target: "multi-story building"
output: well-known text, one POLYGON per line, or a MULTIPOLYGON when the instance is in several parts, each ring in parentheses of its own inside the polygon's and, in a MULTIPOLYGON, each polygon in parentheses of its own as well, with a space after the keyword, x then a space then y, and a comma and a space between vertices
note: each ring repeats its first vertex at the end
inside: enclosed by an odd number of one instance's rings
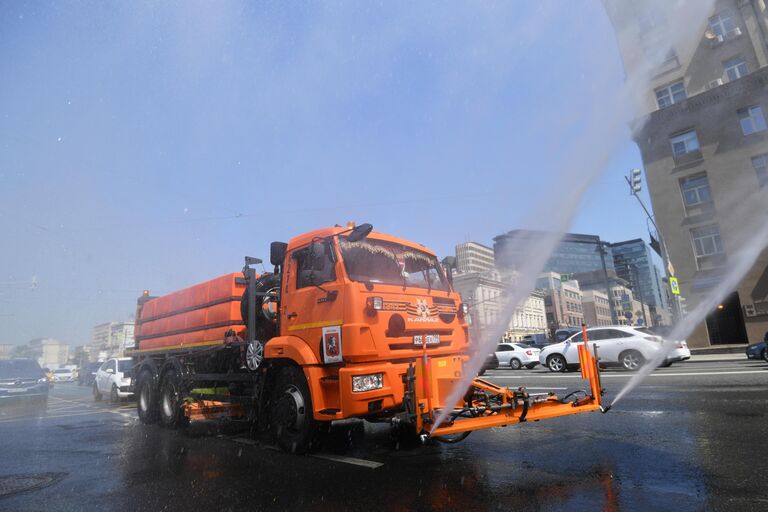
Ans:
POLYGON ((582 293, 578 281, 570 280, 566 277, 556 272, 545 272, 538 276, 536 287, 544 292, 544 300, 547 324, 550 336, 554 338, 554 332, 558 329, 568 327, 580 327, 584 321, 582 301, 582 293))
POLYGON ((507 322, 506 330, 502 337, 507 340, 520 341, 525 334, 543 333, 546 329, 544 302, 544 294, 536 290, 516 309, 508 320, 502 318, 505 290, 508 285, 508 281, 503 279, 499 272, 493 270, 484 272, 462 273, 454 276, 454 287, 468 306, 470 311, 472 335, 478 337, 483 338, 499 328, 499 322, 507 322))
POLYGON ((534 290, 521 306, 512 315, 508 323, 507 329, 503 336, 504 341, 522 341, 525 335, 530 334, 545 333, 547 329, 545 303, 545 293, 541 290, 534 290))
POLYGON ((468 242, 457 245, 455 249, 457 261, 456 266, 459 272, 463 273, 474 272, 483 272, 490 271, 495 269, 494 253, 493 249, 484 245, 474 242, 468 242))
POLYGON ((650 247, 640 238, 627 241, 612 243, 611 247, 616 274, 630 284, 636 298, 641 302, 648 305, 653 319, 651 323, 655 325, 661 323, 662 318, 666 318, 664 311, 669 309, 666 290, 658 267, 654 264, 650 247))
POLYGON ((100 360, 112 357, 122 357, 128 349, 134 348, 135 344, 134 335, 134 322, 108 322, 94 326, 93 331, 93 338, 91 343, 88 347, 89 356, 91 360, 100 360))
MULTIPOLYGON (((663 48, 667 57, 663 62, 654 62, 652 58, 669 33, 664 11, 640 2, 603 0, 613 24, 628 77, 652 68, 643 104, 636 113, 632 136, 640 149, 655 217, 689 311, 709 295, 724 292, 716 289, 738 249, 744 245, 743 227, 757 212, 736 216, 731 213, 748 198, 768 188, 768 133, 765 116, 768 108, 768 13, 765 0, 717 0, 693 47, 663 48)), ((764 251, 744 278, 688 339, 691 347, 744 342, 761 339, 768 328, 768 254, 764 251)), ((768 201, 762 201, 755 209, 768 208, 768 201)))
POLYGON ((608 296, 603 292, 596 290, 584 290, 582 298, 582 304, 584 316, 584 320, 587 326, 591 327, 608 326, 613 325, 611 314, 611 307, 608 296))
POLYGON ((36 358, 41 367, 46 367, 52 369, 57 368, 66 364, 68 360, 69 352, 69 346, 62 342, 53 338, 40 338, 29 341, 31 355, 36 358))
POLYGON ((0 360, 3 359, 7 359, 11 358, 13 351, 14 345, 10 344, 0 344, 0 360))
MULTIPOLYGON (((599 270, 610 271, 614 270, 610 244, 600 240, 600 236, 566 233, 557 244, 542 272, 555 272, 561 274, 567 274, 599 270)), ((539 231, 525 230, 514 230, 494 238, 494 250, 497 264, 500 269, 509 269, 514 263, 521 251, 525 250, 540 239, 551 234, 539 231)))

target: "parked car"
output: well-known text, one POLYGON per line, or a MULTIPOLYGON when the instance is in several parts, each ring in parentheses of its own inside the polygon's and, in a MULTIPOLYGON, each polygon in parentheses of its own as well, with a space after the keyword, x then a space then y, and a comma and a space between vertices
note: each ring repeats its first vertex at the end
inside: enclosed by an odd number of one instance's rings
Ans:
POLYGON ((478 374, 480 376, 484 375, 488 369, 494 369, 499 367, 499 361, 495 353, 490 353, 486 358, 481 369, 478 374))
POLYGON ((540 349, 527 345, 515 343, 502 343, 497 346, 495 354, 498 366, 501 367, 509 367, 516 370, 526 367, 530 370, 539 364, 539 355, 540 349))
POLYGON ((34 359, 11 359, 9 360, 0 360, 0 404, 21 399, 29 399, 48 400, 49 384, 46 376, 39 364, 34 359))
POLYGON ((80 371, 78 375, 78 385, 92 386, 95 380, 96 373, 102 364, 101 362, 93 362, 84 364, 80 371))
POLYGON ((75 374, 73 368, 58 368, 53 371, 54 378, 54 382, 75 382, 75 374))
POLYGON ((768 354, 767 345, 765 341, 760 342, 751 344, 746 349, 746 355, 748 359, 762 359, 768 361, 768 354))
POLYGON ((120 399, 133 396, 131 377, 133 365, 133 358, 112 358, 103 363, 96 372, 95 379, 93 385, 93 396, 96 401, 100 401, 104 395, 109 396, 112 403, 117 403, 120 399))
MULTIPOLYGON (((596 342, 598 359, 601 366, 619 366, 629 370, 637 370, 656 355, 661 348, 663 340, 660 336, 650 335, 635 328, 622 326, 588 328, 587 332, 588 340, 596 342)), ((539 361, 553 372, 558 372, 579 368, 578 345, 583 342, 583 336, 580 332, 573 335, 565 341, 545 347, 539 354, 539 361)), ((674 354, 673 358, 679 357, 674 354)))
POLYGON ((545 333, 536 333, 534 334, 530 334, 523 336, 522 343, 526 345, 532 346, 536 348, 540 348, 549 344, 549 340, 545 333))

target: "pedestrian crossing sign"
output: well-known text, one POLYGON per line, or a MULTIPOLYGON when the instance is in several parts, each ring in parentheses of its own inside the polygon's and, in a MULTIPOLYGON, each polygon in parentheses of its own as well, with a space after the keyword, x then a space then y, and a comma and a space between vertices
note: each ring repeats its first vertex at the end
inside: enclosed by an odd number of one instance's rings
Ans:
POLYGON ((669 281, 671 292, 674 295, 679 295, 680 293, 678 279, 675 277, 670 276, 669 281))

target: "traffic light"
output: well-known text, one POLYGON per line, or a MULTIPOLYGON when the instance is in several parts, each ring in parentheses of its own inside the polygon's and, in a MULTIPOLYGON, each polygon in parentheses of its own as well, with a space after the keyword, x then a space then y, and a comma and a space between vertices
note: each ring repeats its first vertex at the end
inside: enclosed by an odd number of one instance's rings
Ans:
POLYGON ((633 195, 639 193, 642 189, 642 185, 641 170, 636 168, 631 170, 630 184, 633 195))

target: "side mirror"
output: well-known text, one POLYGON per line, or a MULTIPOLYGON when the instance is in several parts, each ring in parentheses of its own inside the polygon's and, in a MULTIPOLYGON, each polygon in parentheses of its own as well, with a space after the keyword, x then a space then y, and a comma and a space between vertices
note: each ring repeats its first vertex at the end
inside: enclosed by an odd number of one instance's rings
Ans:
POLYGON ((453 285, 453 269, 456 268, 456 257, 450 256, 446 256, 442 261, 443 268, 447 278, 450 284, 453 285))
POLYGON ((106 373, 113 374, 116 372, 111 368, 110 368, 106 370, 106 373))
POLYGON ((270 245, 270 261, 272 265, 277 266, 282 266, 284 262, 287 250, 288 244, 283 242, 272 242, 270 245))
POLYGON ((369 235, 373 228, 372 224, 364 223, 352 229, 350 233, 347 238, 351 242, 357 242, 364 239, 369 235))

